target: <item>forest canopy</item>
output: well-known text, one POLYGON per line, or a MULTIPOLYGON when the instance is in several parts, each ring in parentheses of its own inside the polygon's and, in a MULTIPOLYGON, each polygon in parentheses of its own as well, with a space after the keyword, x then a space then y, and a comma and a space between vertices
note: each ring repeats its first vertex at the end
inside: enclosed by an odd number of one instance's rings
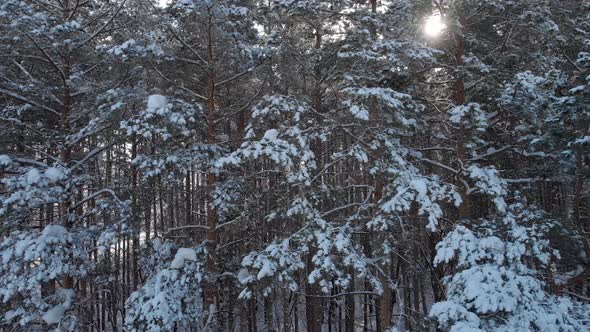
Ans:
POLYGON ((0 325, 1 331, 399 331, 590 331, 590 7, 587 0, 53 0, 1 0, 0 5, 0 325))

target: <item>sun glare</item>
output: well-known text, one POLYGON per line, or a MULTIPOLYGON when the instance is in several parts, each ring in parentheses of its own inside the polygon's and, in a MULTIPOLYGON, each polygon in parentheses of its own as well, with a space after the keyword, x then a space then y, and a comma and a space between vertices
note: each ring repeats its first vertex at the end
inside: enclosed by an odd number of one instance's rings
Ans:
POLYGON ((159 7, 164 8, 172 1, 168 0, 158 0, 158 3, 159 7))
POLYGON ((424 27, 424 33, 429 37, 435 37, 439 36, 446 26, 442 21, 440 15, 435 14, 427 18, 424 27))

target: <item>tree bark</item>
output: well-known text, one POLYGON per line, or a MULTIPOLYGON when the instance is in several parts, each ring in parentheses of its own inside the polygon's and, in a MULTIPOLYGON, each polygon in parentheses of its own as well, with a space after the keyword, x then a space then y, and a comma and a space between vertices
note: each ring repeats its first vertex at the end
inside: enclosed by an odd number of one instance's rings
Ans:
MULTIPOLYGON (((466 100, 463 72, 465 45, 463 25, 463 20, 459 18, 460 25, 456 27, 454 35, 456 45, 455 46, 455 68, 456 72, 455 85, 455 106, 463 105, 466 100)), ((461 181, 465 181, 463 171, 463 166, 467 159, 467 155, 465 145, 465 131, 463 128, 459 128, 457 135, 457 158, 459 162, 461 181)), ((460 193, 462 198, 462 202, 459 207, 459 219, 468 219, 471 215, 471 201, 466 187, 463 183, 459 183, 460 193)))

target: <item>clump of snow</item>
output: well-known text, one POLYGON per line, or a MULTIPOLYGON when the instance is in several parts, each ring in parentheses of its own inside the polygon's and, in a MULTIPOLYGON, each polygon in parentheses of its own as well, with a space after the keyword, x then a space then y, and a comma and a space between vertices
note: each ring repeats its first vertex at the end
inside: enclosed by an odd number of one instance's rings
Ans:
MULTIPOLYGON (((580 138, 576 139, 573 143, 575 145, 589 145, 590 143, 590 136, 587 136, 587 135, 582 138, 580 138)), ((1 160, 0 163, 1 165, 1 160)))
POLYGON ((136 291, 127 299, 126 304, 128 309, 125 321, 126 331, 158 331, 187 330, 187 326, 194 326, 202 319, 204 311, 202 298, 203 282, 205 277, 204 270, 206 251, 202 248, 179 248, 171 268, 164 268, 148 279, 142 287, 136 291), (184 264, 187 260, 195 261, 191 264, 184 264))
POLYGON ((476 103, 470 103, 466 105, 459 105, 452 108, 449 112, 449 120, 454 123, 463 125, 466 127, 473 127, 480 131, 484 131, 488 126, 488 115, 482 110, 480 105, 476 103))
POLYGON ((125 105, 126 104, 120 101, 119 101, 117 102, 111 106, 111 111, 115 111, 119 109, 122 109, 125 105))
POLYGON ((7 155, 0 155, 0 166, 8 166, 12 162, 11 158, 7 155))
MULTIPOLYGON (((443 183, 436 177, 419 177, 417 171, 399 173, 401 174, 394 182, 396 188, 391 198, 385 199, 381 207, 382 211, 388 213, 394 213, 398 211, 409 211, 415 201, 419 207, 418 213, 421 215, 427 215, 429 223, 427 227, 434 231, 438 224, 438 220, 442 217, 443 212, 439 202, 444 201, 448 201, 457 206, 461 204, 461 197, 453 188, 443 183)), ((373 227, 378 227, 384 229, 388 226, 382 223, 384 219, 377 219, 369 222, 368 226, 373 227)))
POLYGON ((506 204, 503 197, 508 194, 506 189, 507 185, 505 180, 501 178, 498 171, 492 167, 481 167, 477 165, 472 165, 468 167, 469 177, 476 181, 475 185, 480 192, 487 194, 493 197, 494 202, 499 212, 504 212, 506 208, 506 204))
POLYGON ((157 110, 166 107, 168 101, 166 96, 155 94, 149 96, 147 106, 148 110, 157 110))
POLYGON ((184 265, 187 260, 192 261, 196 261, 197 259, 196 252, 194 249, 190 248, 179 248, 176 254, 174 259, 171 264, 170 267, 174 269, 181 269, 185 266, 184 265))
POLYGON ((33 185, 37 183, 41 180, 41 176, 39 171, 37 169, 33 168, 27 172, 27 182, 29 185, 33 185))
POLYGON ((364 107, 360 107, 357 105, 352 105, 350 109, 351 113, 356 117, 362 120, 369 120, 369 114, 368 110, 364 107))
POLYGON ((241 284, 245 284, 252 280, 252 279, 247 268, 243 268, 241 269, 240 269, 237 276, 238 280, 241 284))
POLYGON ((257 279, 262 279, 265 277, 269 276, 273 276, 277 268, 275 262, 268 259, 264 259, 260 262, 261 266, 258 274, 257 275, 257 279))
POLYGON ((197 104, 193 104, 176 99, 157 94, 147 97, 147 106, 145 111, 133 116, 129 119, 120 122, 120 127, 126 131, 128 135, 139 135, 148 138, 158 135, 164 140, 168 140, 177 135, 182 135, 188 137, 194 133, 194 124, 197 120, 197 115, 202 112, 202 107, 197 104))
POLYGON ((42 317, 43 320, 48 324, 56 324, 60 322, 64 315, 66 310, 67 310, 65 306, 60 304, 59 304, 48 310, 42 317))
POLYGON ((50 237, 60 238, 64 237, 67 233, 67 231, 63 226, 59 225, 47 225, 44 229, 42 233, 43 237, 47 238, 50 237))
POLYGON ((49 167, 45 172, 45 177, 47 177, 50 182, 56 182, 64 178, 64 173, 62 169, 55 167, 49 167))
POLYGON ((125 41, 123 44, 115 46, 110 50, 108 51, 115 55, 121 55, 128 49, 136 45, 136 41, 133 39, 132 39, 125 41))
POLYGON ((277 139, 278 135, 278 131, 275 129, 270 129, 266 131, 264 135, 264 139, 265 139, 269 141, 274 141, 277 139))
POLYGON ((56 324, 60 322, 63 318, 66 311, 71 307, 75 293, 72 289, 59 289, 57 296, 65 298, 64 302, 61 304, 59 304, 48 310, 43 314, 42 319, 48 324, 56 324))
MULTIPOLYGON (((23 239, 15 243, 14 248, 14 256, 20 257, 24 255, 24 253, 27 248, 35 243, 35 241, 30 239, 23 239)), ((10 252, 4 252, 3 255, 3 263, 8 261, 11 257, 11 256, 10 252)))

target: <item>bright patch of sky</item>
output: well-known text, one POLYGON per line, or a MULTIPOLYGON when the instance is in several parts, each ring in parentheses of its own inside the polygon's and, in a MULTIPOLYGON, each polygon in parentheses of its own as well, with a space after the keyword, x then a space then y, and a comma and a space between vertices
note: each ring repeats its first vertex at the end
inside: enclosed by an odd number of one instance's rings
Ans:
POLYGON ((441 16, 437 14, 435 14, 427 18, 424 27, 424 33, 429 37, 438 37, 441 33, 446 27, 446 26, 442 21, 441 16))

